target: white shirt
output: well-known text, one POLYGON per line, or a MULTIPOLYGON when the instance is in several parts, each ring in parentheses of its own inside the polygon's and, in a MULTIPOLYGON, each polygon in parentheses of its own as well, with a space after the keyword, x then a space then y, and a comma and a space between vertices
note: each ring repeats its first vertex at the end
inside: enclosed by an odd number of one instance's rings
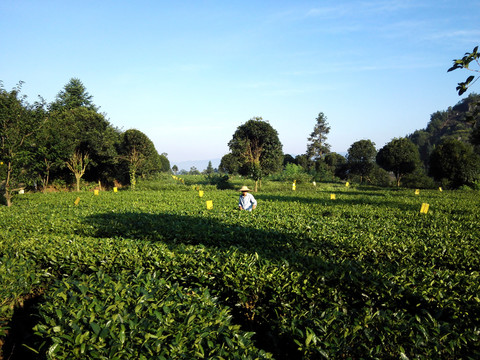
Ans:
POLYGON ((251 211, 252 211, 253 207, 253 205, 257 206, 257 202, 253 195, 250 193, 246 193, 246 194, 244 197, 242 193, 239 198, 239 206, 241 206, 244 210, 251 211))

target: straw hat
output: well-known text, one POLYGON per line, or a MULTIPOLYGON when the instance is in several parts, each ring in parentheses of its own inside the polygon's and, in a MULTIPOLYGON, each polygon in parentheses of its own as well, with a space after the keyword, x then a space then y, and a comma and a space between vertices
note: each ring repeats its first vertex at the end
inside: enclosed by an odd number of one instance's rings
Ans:
POLYGON ((246 186, 242 186, 242 188, 238 191, 242 192, 247 191, 245 192, 252 191, 246 186))

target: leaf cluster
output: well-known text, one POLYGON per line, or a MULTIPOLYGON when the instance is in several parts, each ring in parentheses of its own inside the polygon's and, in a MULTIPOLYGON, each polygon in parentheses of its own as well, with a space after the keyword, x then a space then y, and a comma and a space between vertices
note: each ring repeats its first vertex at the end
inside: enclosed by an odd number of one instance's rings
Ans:
MULTIPOLYGON (((480 53, 478 51, 478 45, 471 52, 467 52, 461 59, 453 59, 453 66, 446 71, 449 72, 458 69, 465 69, 476 72, 480 72, 480 70, 476 69, 471 69, 470 66, 471 63, 474 62, 480 67, 480 63, 479 61, 480 57, 480 53)), ((474 75, 470 75, 464 82, 460 82, 456 88, 458 95, 461 95, 467 91, 470 85, 471 85, 477 80, 474 75)))

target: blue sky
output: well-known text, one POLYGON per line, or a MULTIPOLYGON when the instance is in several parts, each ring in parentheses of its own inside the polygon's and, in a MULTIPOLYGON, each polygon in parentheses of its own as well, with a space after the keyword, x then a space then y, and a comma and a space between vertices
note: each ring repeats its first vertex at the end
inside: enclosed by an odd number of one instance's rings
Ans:
POLYGON ((172 165, 181 161, 218 159, 228 152, 228 143, 237 127, 256 115, 263 117, 278 131, 284 152, 295 155, 303 153, 319 112, 324 112, 331 129, 328 139, 332 151, 344 153, 354 141, 372 139, 378 149, 395 137, 401 137, 425 127, 432 113, 453 106, 460 100, 455 90, 456 84, 471 75, 462 70, 446 73, 453 61, 480 44, 480 1, 457 2, 437 0, 295 1, 112 1, 38 1, 4 0, 0 4, 0 78, 7 90, 24 80, 23 91, 32 103, 41 94, 49 103, 72 77, 79 78, 113 125, 124 130, 135 128, 147 134, 160 153, 166 152, 172 165))

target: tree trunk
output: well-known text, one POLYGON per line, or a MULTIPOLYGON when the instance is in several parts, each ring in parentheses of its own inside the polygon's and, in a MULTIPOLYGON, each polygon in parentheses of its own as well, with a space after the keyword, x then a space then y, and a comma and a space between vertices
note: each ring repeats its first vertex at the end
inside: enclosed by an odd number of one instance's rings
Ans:
POLYGON ((11 196, 10 182, 12 170, 11 162, 8 162, 7 169, 7 177, 5 185, 5 195, 4 195, 6 200, 7 206, 10 207, 12 203, 11 202, 12 194, 11 196))
POLYGON ((81 175, 77 173, 75 174, 76 180, 76 191, 79 192, 80 192, 80 183, 81 175))

